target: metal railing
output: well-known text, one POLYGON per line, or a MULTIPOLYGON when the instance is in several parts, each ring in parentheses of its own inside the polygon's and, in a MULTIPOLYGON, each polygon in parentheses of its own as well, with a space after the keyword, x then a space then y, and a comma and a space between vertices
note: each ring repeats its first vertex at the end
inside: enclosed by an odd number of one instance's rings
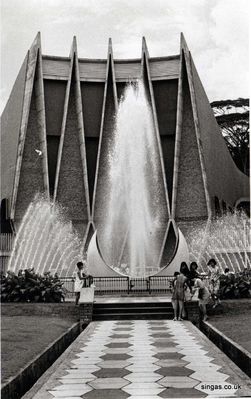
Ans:
POLYGON ((149 293, 149 279, 147 278, 131 278, 129 282, 129 286, 130 288, 129 292, 133 294, 138 294, 149 293))
MULTIPOLYGON (((95 295, 163 295, 171 293, 172 284, 174 277, 172 276, 152 276, 145 278, 134 278, 126 277, 121 276, 121 277, 93 277, 93 283, 95 287, 95 295)), ((74 277, 60 277, 60 279, 63 283, 63 287, 65 290, 66 297, 74 297, 74 277)), ((202 276, 206 286, 209 286, 209 280, 208 276, 202 276)))
POLYGON ((129 277, 94 277, 93 279, 93 283, 95 287, 95 294, 98 295, 102 295, 121 294, 129 294, 130 290, 130 281, 129 277))
MULTIPOLYGON (((93 277, 93 283, 95 287, 95 295, 132 295, 147 294, 145 295, 154 294, 165 294, 170 293, 171 285, 172 279, 173 281, 173 276, 162 276, 158 277, 156 276, 145 278, 136 278, 124 277, 93 277)), ((74 277, 60 277, 60 279, 63 283, 63 288, 65 289, 65 293, 68 298, 74 296, 74 277)))
POLYGON ((153 293, 157 294, 161 294, 170 293, 173 279, 175 277, 171 276, 152 276, 150 277, 149 278, 149 290, 150 294, 153 293))
POLYGON ((13 246, 15 236, 13 234, 7 233, 1 233, 0 236, 0 269, 1 273, 6 273, 8 266, 8 264, 11 253, 13 246))
POLYGON ((75 278, 73 277, 60 277, 60 280, 63 284, 64 293, 66 297, 70 298, 75 296, 74 291, 74 282, 75 278))
POLYGON ((13 247, 14 237, 15 236, 9 233, 1 233, 0 236, 0 251, 3 252, 11 252, 11 251, 13 247))

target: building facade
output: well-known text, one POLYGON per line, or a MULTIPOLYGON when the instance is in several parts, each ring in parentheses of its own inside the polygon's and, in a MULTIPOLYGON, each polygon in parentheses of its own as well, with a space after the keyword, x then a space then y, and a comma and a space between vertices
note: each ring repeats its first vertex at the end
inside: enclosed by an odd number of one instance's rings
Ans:
POLYGON ((152 110, 156 133, 161 144, 163 166, 165 171, 165 187, 169 208, 169 221, 166 233, 162 263, 166 263, 173 252, 176 234, 176 226, 180 226, 185 235, 191 223, 205 221, 228 209, 232 209, 243 201, 247 201, 249 194, 249 179, 236 166, 230 155, 218 126, 184 38, 181 33, 180 50, 178 55, 154 58, 149 57, 145 39, 143 39, 141 59, 113 59, 112 44, 109 40, 107 59, 85 59, 78 56, 76 41, 74 37, 69 58, 42 55, 40 34, 38 34, 27 54, 16 80, 1 119, 2 149, 2 188, 1 192, 3 229, 9 231, 18 226, 30 202, 38 191, 62 204, 80 235, 87 242, 98 224, 96 208, 103 205, 97 203, 98 180, 102 173, 102 145, 110 134, 119 100, 128 81, 143 78, 152 110))

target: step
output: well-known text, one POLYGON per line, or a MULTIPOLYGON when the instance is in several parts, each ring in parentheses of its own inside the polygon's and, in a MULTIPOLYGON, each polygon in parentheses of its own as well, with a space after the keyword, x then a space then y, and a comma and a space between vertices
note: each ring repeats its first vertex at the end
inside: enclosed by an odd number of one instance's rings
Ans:
POLYGON ((126 308, 136 308, 134 307, 143 308, 147 307, 164 308, 172 308, 172 304, 169 302, 144 302, 135 302, 133 303, 129 302, 119 303, 121 302, 113 303, 98 303, 94 302, 94 307, 99 308, 121 308, 119 309, 126 308))
POLYGON ((93 314, 93 321, 110 320, 133 320, 142 319, 146 320, 155 319, 169 319, 169 320, 173 318, 173 314, 164 312, 160 313, 127 313, 123 314, 119 313, 105 314, 93 314))
POLYGON ((173 309, 172 305, 156 306, 158 305, 152 304, 142 305, 138 303, 133 305, 129 304, 123 304, 123 306, 122 306, 115 304, 109 304, 109 306, 108 306, 105 304, 98 304, 94 303, 94 309, 98 309, 96 310, 103 309, 115 309, 123 311, 123 309, 173 309))
POLYGON ((157 308, 153 307, 143 308, 120 308, 122 309, 114 308, 98 308, 98 309, 94 307, 93 312, 94 314, 107 313, 107 314, 114 313, 123 313, 121 314, 128 313, 163 313, 161 312, 168 313, 173 313, 173 310, 170 308, 157 308))

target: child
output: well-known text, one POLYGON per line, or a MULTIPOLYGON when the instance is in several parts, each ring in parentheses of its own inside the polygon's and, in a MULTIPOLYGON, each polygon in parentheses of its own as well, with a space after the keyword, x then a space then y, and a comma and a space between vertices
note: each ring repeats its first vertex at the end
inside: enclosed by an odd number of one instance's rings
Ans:
POLYGON ((202 312, 203 316, 203 321, 206 321, 208 318, 206 308, 206 306, 208 302, 210 297, 210 293, 205 284, 200 278, 195 278, 194 281, 194 293, 197 288, 199 290, 198 295, 199 302, 199 306, 202 312))
POLYGON ((219 293, 220 283, 220 271, 215 260, 216 259, 210 259, 207 264, 208 266, 210 282, 210 289, 211 295, 214 301, 214 303, 213 308, 214 308, 220 304, 220 301, 218 293, 219 293))
POLYGON ((185 289, 187 285, 186 286, 187 279, 186 275, 187 271, 188 268, 186 263, 182 261, 180 268, 180 274, 178 275, 174 284, 174 289, 172 298, 174 302, 174 308, 176 308, 176 311, 174 319, 176 322, 177 318, 177 308, 179 308, 179 314, 178 321, 183 321, 182 317, 184 310, 185 289))
POLYGON ((82 271, 84 266, 83 263, 84 262, 78 262, 77 265, 77 271, 73 274, 75 274, 74 289, 75 294, 76 298, 75 300, 75 304, 78 305, 79 300, 80 296, 80 292, 83 286, 83 281, 85 278, 85 277, 81 271, 82 271))
POLYGON ((172 320, 177 321, 177 318, 178 306, 177 302, 174 297, 174 288, 176 283, 177 277, 180 273, 176 271, 175 273, 174 271, 174 278, 172 282, 171 290, 172 294, 172 304, 174 311, 174 319, 172 320))
POLYGON ((199 276, 198 271, 197 273, 198 266, 196 262, 191 262, 190 267, 190 276, 191 280, 192 280, 197 277, 199 276))

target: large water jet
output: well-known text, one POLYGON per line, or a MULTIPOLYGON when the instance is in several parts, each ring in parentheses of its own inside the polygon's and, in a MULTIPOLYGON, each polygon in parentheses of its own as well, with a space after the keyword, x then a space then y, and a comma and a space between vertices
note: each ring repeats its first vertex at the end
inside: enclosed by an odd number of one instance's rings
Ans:
POLYGON ((106 263, 134 277, 142 277, 159 272, 158 261, 168 219, 167 208, 160 157, 160 151, 153 122, 152 111, 149 105, 143 83, 139 81, 127 85, 122 98, 119 104, 114 131, 109 143, 108 152, 106 159, 106 179, 101 191, 103 193, 102 214, 101 220, 97 222, 98 241, 106 263))

